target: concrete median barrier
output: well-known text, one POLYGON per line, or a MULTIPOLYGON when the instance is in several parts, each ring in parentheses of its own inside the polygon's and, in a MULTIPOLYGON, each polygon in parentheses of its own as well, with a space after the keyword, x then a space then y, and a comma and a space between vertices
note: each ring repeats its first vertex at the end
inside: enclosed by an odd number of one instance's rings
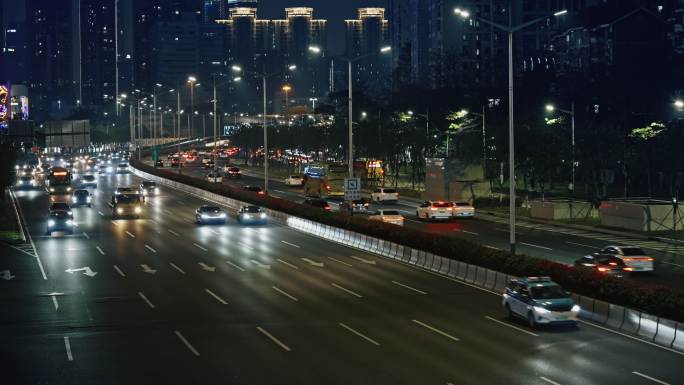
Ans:
POLYGON ((494 271, 489 269, 485 269, 485 275, 484 286, 489 289, 493 288, 495 286, 496 278, 496 273, 498 273, 494 271))
POLYGON ((468 264, 458 261, 457 264, 457 273, 456 277, 461 280, 465 281, 468 271, 468 264))
POLYGON ((673 339, 670 344, 670 348, 671 347, 680 351, 684 351, 684 324, 682 323, 675 323, 674 335, 673 339))
POLYGON ((445 275, 449 272, 451 261, 451 259, 447 258, 442 258, 442 262, 438 272, 441 274, 445 275))
POLYGON ((610 304, 609 306, 608 317, 605 323, 609 327, 614 329, 619 330, 624 322, 625 312, 625 308, 621 306, 610 304))
POLYGON ((635 310, 629 309, 625 309, 625 314, 624 321, 620 329, 626 333, 637 334, 640 328, 641 312, 635 310))
POLYGON ((605 324, 608 319, 609 315, 610 308, 610 304, 599 300, 594 300, 594 306, 591 319, 593 321, 601 324, 605 324))
POLYGON ((659 326, 658 317, 645 313, 641 313, 640 324, 637 334, 642 337, 646 339, 653 340, 658 332, 659 326))
POLYGON ((673 321, 665 319, 659 319, 658 321, 656 333, 652 341, 660 345, 667 346, 673 342, 675 338, 675 332, 677 323, 673 321))

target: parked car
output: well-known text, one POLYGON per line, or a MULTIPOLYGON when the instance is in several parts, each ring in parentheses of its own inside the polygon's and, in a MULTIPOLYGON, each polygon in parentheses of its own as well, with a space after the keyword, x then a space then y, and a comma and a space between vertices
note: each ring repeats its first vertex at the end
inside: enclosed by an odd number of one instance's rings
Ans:
POLYGON ((399 198, 399 194, 396 189, 392 188, 376 188, 371 194, 371 200, 374 202, 379 203, 392 202, 396 203, 399 198))
POLYGON ((426 201, 416 209, 416 216, 418 219, 433 220, 448 220, 452 219, 453 215, 453 203, 445 201, 426 201))
POLYGON ((304 180, 303 176, 298 174, 293 174, 295 175, 289 175, 286 179, 285 177, 284 184, 287 186, 294 186, 299 187, 303 186, 304 182, 304 180))
POLYGON ((396 225, 403 226, 404 222, 404 217, 396 210, 378 210, 373 213, 369 215, 369 220, 376 221, 380 221, 386 223, 394 224, 396 225))
POLYGON ((563 290, 561 286, 554 282, 548 277, 530 277, 511 280, 504 291, 502 302, 503 311, 508 318, 519 317, 527 321, 530 327, 534 328, 541 324, 554 324, 563 323, 575 325, 580 308, 571 297, 569 293, 563 290))

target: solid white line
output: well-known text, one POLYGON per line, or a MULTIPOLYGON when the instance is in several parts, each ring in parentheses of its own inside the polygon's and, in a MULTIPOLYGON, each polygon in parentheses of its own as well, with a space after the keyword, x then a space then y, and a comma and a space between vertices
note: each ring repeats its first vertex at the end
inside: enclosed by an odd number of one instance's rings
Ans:
POLYGON ((529 331, 515 326, 505 322, 496 319, 489 316, 485 316, 484 318, 494 322, 508 327, 533 336, 538 337, 538 335, 529 331))
POLYGON ((219 302, 224 305, 225 305, 229 304, 224 300, 218 296, 210 290, 209 289, 205 289, 206 294, 207 293, 219 302))
POLYGON ((275 286, 272 286, 272 290, 273 289, 278 292, 282 294, 287 297, 296 302, 298 302, 298 299, 282 290, 275 286))
POLYGON ((502 249, 497 247, 486 245, 482 245, 486 248, 487 248, 495 250, 501 251, 502 249))
POLYGON ((286 345, 271 334, 267 331, 259 326, 258 325, 257 330, 258 330, 286 351, 291 351, 291 349, 286 345))
POLYGON ((169 232, 174 235, 178 237, 179 235, 178 233, 170 229, 168 229, 168 233, 169 232))
POLYGON ((66 350, 68 361, 73 361, 73 357, 70 344, 69 337, 65 336, 64 338, 64 342, 66 350))
POLYGON ((661 261, 661 263, 669 265, 677 266, 678 267, 683 267, 684 269, 684 265, 674 263, 670 262, 661 261))
POLYGON ((89 237, 87 233, 84 232, 82 233, 85 238, 88 239, 89 239, 89 237))
POLYGON ((412 287, 398 282, 396 281, 390 281, 394 284, 405 288, 416 292, 424 295, 428 294, 428 293, 412 287))
POLYGON ((663 346, 642 339, 614 330, 589 322, 580 319, 577 321, 583 324, 592 326, 627 338, 665 350, 680 355, 684 356, 684 352, 680 352, 680 351, 663 346))
POLYGON ((179 331, 174 331, 174 332, 177 336, 185 345, 195 356, 200 356, 200 354, 189 342, 179 331))
POLYGON ((152 252, 155 253, 157 253, 157 251, 153 248, 150 246, 146 244, 145 243, 145 248, 146 248, 152 252))
POLYGON ((597 246, 593 246, 585 244, 572 242, 566 241, 567 244, 569 244, 577 246, 585 247, 593 249, 598 249, 598 247, 597 246))
POLYGON ((562 385, 559 383, 554 381, 542 376, 542 377, 539 378, 544 381, 553 385, 562 385))
POLYGON ((170 263, 171 266, 175 269, 182 274, 186 274, 183 270, 173 263, 170 263))
POLYGON ((52 297, 53 304, 55 308, 56 312, 59 308, 59 305, 57 299, 55 295, 50 296, 52 297))
POLYGON ((338 325, 353 333, 371 343, 377 346, 380 346, 380 343, 367 336, 340 322, 338 322, 338 325))
POLYGON ((104 213, 103 213, 100 211, 98 211, 98 213, 99 215, 104 217, 104 213))
POLYGON ((479 234, 477 233, 465 230, 461 230, 461 232, 472 235, 479 236, 479 234))
POLYGON ((295 244, 291 243, 290 243, 286 241, 280 241, 285 244, 296 248, 300 248, 301 247, 295 244))
POLYGON ((193 245, 202 250, 206 252, 207 251, 208 251, 207 249, 201 246, 196 243, 193 243, 193 245))
POLYGON ((343 261, 337 259, 333 257, 327 257, 330 259, 337 262, 349 267, 353 267, 354 266, 350 264, 343 261))
POLYGON ((128 231, 126 231, 124 232, 132 238, 135 238, 135 235, 134 235, 128 231))
POLYGON ((22 222, 26 230, 27 231, 22 231, 25 237, 30 243, 33 250, 34 256, 36 258, 39 269, 44 280, 48 279, 46 274, 41 260, 37 249, 28 229, 28 226, 24 216, 23 211, 20 204, 14 193, 11 189, 10 194, 16 202, 16 206, 20 219, 20 226, 22 226, 22 222))
POLYGON ((550 250, 551 251, 553 249, 546 247, 537 245, 523 242, 519 242, 520 244, 525 245, 532 247, 548 250, 550 250))
POLYGON ((420 321, 414 319, 414 320, 411 321, 423 327, 443 336, 456 342, 460 341, 460 339, 440 330, 420 321))
POLYGON ((126 275, 121 271, 117 265, 113 265, 114 269, 123 277, 126 277, 126 275))
POLYGON ((96 246, 96 248, 101 255, 105 255, 104 251, 98 246, 96 246))
POLYGON ((155 307, 149 300, 142 292, 138 292, 139 296, 145 301, 150 308, 154 309, 155 307))
POLYGON ((116 226, 120 226, 119 225, 116 221, 112 220, 111 223, 116 226))
POLYGON ((244 272, 245 270, 244 268, 229 261, 223 261, 226 263, 234 267, 239 270, 244 272))
POLYGON ((332 286, 344 291, 359 298, 363 298, 362 295, 356 293, 339 285, 335 283, 331 283, 332 286))
POLYGON ((300 269, 296 266, 287 262, 282 260, 283 259, 278 259, 276 260, 296 270, 298 270, 300 269))
POLYGON ((644 374, 634 371, 632 373, 643 378, 647 379, 662 385, 670 385, 669 383, 662 381, 644 374))

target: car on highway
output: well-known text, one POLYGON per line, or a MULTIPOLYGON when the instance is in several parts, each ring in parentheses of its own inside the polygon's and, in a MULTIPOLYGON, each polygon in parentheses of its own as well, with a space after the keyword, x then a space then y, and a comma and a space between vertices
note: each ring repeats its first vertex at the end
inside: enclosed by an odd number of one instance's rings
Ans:
POLYGON ((220 173, 212 171, 206 175, 206 180, 211 183, 222 183, 222 177, 220 173))
POLYGON ((368 219, 372 221, 379 221, 400 226, 403 226, 404 222, 404 217, 396 210, 377 210, 369 215, 368 219))
POLYGON ((75 190, 72 196, 72 206, 85 206, 92 207, 92 196, 88 190, 84 189, 75 190))
POLYGON ((239 223, 248 224, 252 223, 261 224, 267 224, 268 218, 266 212, 259 206, 250 205, 248 206, 242 206, 237 212, 237 219, 239 223))
POLYGON ((97 188, 98 184, 97 180, 94 175, 87 174, 89 175, 83 175, 80 180, 80 187, 83 188, 97 188))
POLYGON ((196 210, 195 215, 195 222, 199 225, 214 223, 226 224, 227 215, 223 209, 217 206, 203 205, 196 210))
POLYGON ((58 210, 52 212, 48 215, 46 235, 52 235, 53 232, 63 232, 69 234, 73 234, 74 228, 73 218, 65 211, 58 210))
POLYGON ((30 175, 23 175, 17 178, 15 186, 16 189, 32 189, 37 186, 37 182, 34 176, 29 174, 30 175))
POLYGON ((608 255, 597 254, 593 255, 587 255, 575 261, 574 265, 579 268, 590 269, 602 274, 619 277, 623 277, 630 272, 630 268, 626 266, 622 259, 618 258, 613 255, 608 255))
POLYGON ((129 171, 128 164, 126 163, 119 163, 116 170, 117 174, 121 174, 128 173, 129 171))
POLYGON ((369 202, 365 198, 362 198, 351 201, 343 201, 339 206, 339 211, 348 211, 354 213, 367 213, 369 208, 369 202))
POLYGON ((138 193, 137 189, 134 188, 129 186, 118 186, 115 191, 115 195, 131 194, 135 194, 138 193))
POLYGON ((451 220, 453 217, 453 203, 446 201, 424 201, 416 210, 416 216, 418 219, 433 220, 451 220))
POLYGON ((113 166, 108 164, 104 165, 99 165, 98 172, 98 174, 103 175, 109 175, 113 174, 115 170, 113 166))
POLYGON ((285 177, 284 184, 287 186, 292 186, 299 187, 303 186, 305 181, 302 175, 296 174, 292 174, 294 175, 289 175, 286 179, 285 177))
POLYGON ((646 254, 644 250, 639 247, 633 246, 606 246, 596 254, 612 255, 622 260, 630 272, 652 272, 654 269, 654 258, 646 254))
POLYGON ((503 293, 502 304, 504 314, 509 318, 519 317, 525 320, 532 329, 543 324, 576 324, 580 308, 571 297, 569 293, 563 290, 561 286, 554 282, 548 277, 529 277, 510 280, 503 293))
POLYGON ((205 163, 203 158, 202 167, 205 169, 214 169, 215 167, 215 163, 213 160, 209 159, 209 161, 205 163))
POLYGON ((397 190, 393 188, 376 188, 371 194, 371 199, 373 202, 380 203, 391 202, 395 203, 398 202, 399 194, 397 190))
POLYGON ((303 203, 305 205, 311 206, 317 208, 322 209, 326 211, 331 211, 331 207, 329 203, 324 199, 318 198, 306 198, 303 203))
POLYGON ((154 166, 157 167, 161 168, 165 167, 164 162, 163 160, 159 159, 156 162, 155 160, 154 166))
POLYGON ((468 202, 458 201, 456 202, 452 202, 453 206, 452 207, 452 218, 473 218, 475 215, 475 209, 473 205, 468 202))
POLYGON ((259 195, 264 195, 265 193, 261 187, 257 186, 254 186, 247 185, 243 186, 243 189, 256 193, 259 195))
POLYGON ((117 219, 127 217, 139 219, 142 213, 142 197, 138 193, 132 192, 119 194, 112 197, 112 218, 117 219))
POLYGON ((228 178, 233 178, 237 179, 241 178, 242 174, 241 170, 237 167, 231 166, 227 166, 223 169, 225 173, 228 178))
POLYGON ((140 193, 144 196, 150 196, 159 195, 160 190, 155 181, 143 181, 140 185, 140 193))
POLYGON ((52 202, 49 207, 49 213, 51 213, 59 211, 63 211, 67 213, 69 215, 70 219, 73 219, 73 212, 71 208, 67 202, 52 202))

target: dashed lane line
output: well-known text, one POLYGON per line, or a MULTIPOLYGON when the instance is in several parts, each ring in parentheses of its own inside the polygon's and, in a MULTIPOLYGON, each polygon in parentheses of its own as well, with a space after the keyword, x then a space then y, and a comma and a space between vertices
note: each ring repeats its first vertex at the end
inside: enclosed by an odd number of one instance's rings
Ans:
POLYGON ((358 298, 363 298, 363 296, 351 290, 345 288, 335 283, 332 283, 331 285, 336 288, 348 293, 349 294, 354 296, 358 298))
POLYGON ((182 333, 176 330, 174 332, 176 335, 186 347, 190 350, 192 354, 196 356, 200 356, 200 354, 195 348, 182 334, 182 333))
POLYGON ((151 303, 147 297, 141 292, 138 292, 138 294, 148 306, 152 309, 156 308, 155 307, 155 305, 151 303))
POLYGON ((282 260, 283 259, 277 259, 277 261, 296 270, 299 270, 299 266, 298 268, 297 266, 282 260))
POLYGON ((561 384, 546 377, 541 376, 540 379, 552 385, 561 385, 561 384))
POLYGON ((371 338, 356 330, 352 328, 341 322, 338 322, 338 325, 354 334, 371 343, 377 346, 380 346, 380 343, 371 338))
POLYGON ((520 244, 536 248, 552 251, 553 249, 548 247, 532 244, 531 243, 519 242, 520 244))
POLYGON ((300 301, 295 297, 293 296, 281 289, 275 286, 272 286, 272 290, 273 289, 281 294, 294 301, 296 302, 300 301))
POLYGON ((197 244, 198 243, 193 243, 194 246, 206 252, 207 251, 209 250, 207 249, 202 246, 197 244))
POLYGON ((257 330, 260 332, 283 349, 284 350, 288 352, 292 349, 286 345, 285 344, 270 333, 258 325, 257 330))
POLYGON ((229 304, 228 303, 210 290, 209 289, 205 289, 205 292, 222 304, 225 305, 229 304))
POLYGON ((122 277, 126 277, 126 276, 122 271, 117 265, 113 265, 114 269, 118 272, 118 274, 122 276, 122 277))
POLYGON ((407 289, 418 293, 423 295, 427 295, 428 293, 410 286, 408 285, 406 285, 396 281, 390 281, 394 284, 407 289))
POLYGON ((411 321, 421 326, 438 334, 451 340, 456 342, 460 341, 460 339, 449 334, 445 332, 420 321, 415 319, 411 321))
POLYGON ((97 251, 102 255, 105 255, 105 252, 99 247, 101 246, 96 246, 97 251))
POLYGON ((135 235, 129 232, 130 231, 125 231, 125 232, 129 237, 134 238, 135 238, 135 235))
POLYGON ((185 271, 184 271, 176 265, 174 263, 170 263, 171 266, 180 273, 184 275, 186 274, 185 271))
POLYGON ((149 250, 153 253, 157 253, 157 251, 153 248, 150 246, 146 244, 145 243, 145 248, 149 250))
POLYGON ((286 241, 282 241, 280 242, 290 246, 297 248, 299 248, 301 247, 297 245, 286 241))
POLYGON ((226 260, 227 261, 223 261, 226 263, 239 270, 243 272, 246 271, 244 268, 238 265, 226 260))
POLYGON ((344 265, 349 267, 353 267, 353 265, 346 262, 340 260, 333 257, 328 257, 329 259, 344 265))
POLYGON ((632 373, 638 376, 656 383, 663 385, 670 385, 670 384, 666 382, 655 378, 636 371, 633 371, 632 373))
POLYGON ((68 361, 72 361, 74 360, 73 355, 71 349, 70 341, 68 336, 65 336, 64 339, 64 343, 66 351, 68 361))

